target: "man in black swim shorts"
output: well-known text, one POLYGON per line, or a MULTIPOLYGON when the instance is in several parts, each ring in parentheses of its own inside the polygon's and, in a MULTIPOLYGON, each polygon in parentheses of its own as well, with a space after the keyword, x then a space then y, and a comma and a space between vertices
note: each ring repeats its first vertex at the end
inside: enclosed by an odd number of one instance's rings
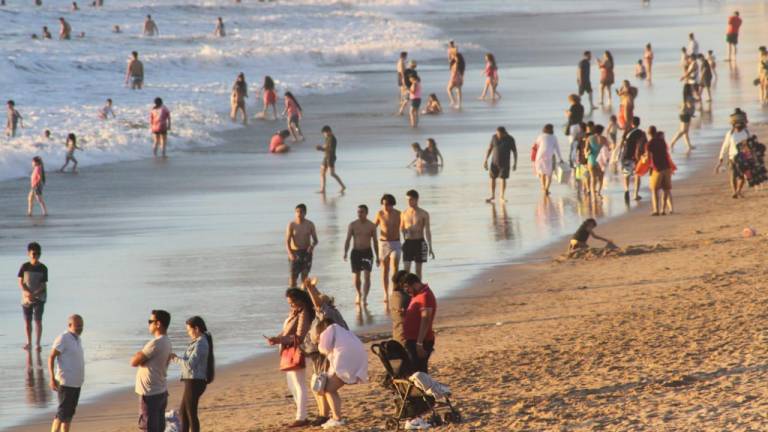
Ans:
POLYGON ((351 242, 354 240, 354 246, 351 252, 350 260, 354 283, 357 294, 356 299, 356 304, 367 304, 367 298, 370 288, 370 276, 373 266, 375 253, 375 261, 377 266, 379 265, 378 248, 378 243, 376 233, 377 226, 367 218, 369 211, 367 205, 359 205, 357 211, 357 219, 349 224, 345 245, 344 254, 344 260, 346 261, 351 242), (361 272, 364 277, 361 282, 361 272))

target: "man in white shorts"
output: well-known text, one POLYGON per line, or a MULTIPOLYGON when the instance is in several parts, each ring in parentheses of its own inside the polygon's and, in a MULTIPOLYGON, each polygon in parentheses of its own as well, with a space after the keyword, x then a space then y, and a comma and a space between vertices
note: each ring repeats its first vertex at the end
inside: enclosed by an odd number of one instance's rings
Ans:
POLYGON ((394 208, 396 201, 393 195, 389 194, 384 194, 380 200, 382 207, 377 213, 374 222, 378 226, 380 231, 379 242, 379 258, 381 261, 383 286, 385 293, 385 302, 388 302, 390 274, 397 272, 402 251, 402 246, 400 240, 400 221, 401 215, 400 211, 394 208))

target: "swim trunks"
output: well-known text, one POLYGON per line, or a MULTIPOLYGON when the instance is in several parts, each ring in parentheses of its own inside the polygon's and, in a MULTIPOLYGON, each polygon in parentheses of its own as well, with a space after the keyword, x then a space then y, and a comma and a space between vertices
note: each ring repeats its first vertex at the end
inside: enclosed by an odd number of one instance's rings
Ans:
POLYGON ((406 239, 402 246, 403 254, 403 260, 407 262, 412 262, 423 263, 427 261, 428 255, 428 247, 426 241, 423 239, 406 239))
POLYGON ((419 98, 415 99, 411 99, 411 104, 412 108, 418 110, 420 106, 421 102, 421 99, 419 98))
POLYGON ((143 81, 143 77, 138 75, 134 75, 130 77, 133 85, 138 86, 142 85, 143 81))
POLYGON ((289 260, 289 264, 291 275, 295 278, 304 273, 308 274, 311 270, 312 264, 312 254, 306 250, 293 250, 294 258, 293 262, 289 260))
POLYGON ((379 239, 379 256, 382 261, 389 258, 390 254, 394 254, 399 261, 402 251, 402 246, 400 240, 390 241, 379 239))
POLYGON ((360 250, 352 249, 350 257, 351 268, 353 273, 358 273, 362 271, 371 271, 373 267, 373 250, 369 248, 364 250, 360 250))
POLYGON ((489 168, 489 173, 491 178, 494 179, 498 178, 507 179, 509 178, 510 169, 509 165, 504 166, 500 166, 495 164, 491 164, 489 168))
POLYGON ((579 86, 579 90, 578 92, 579 96, 581 96, 585 93, 592 93, 591 81, 584 81, 586 82, 582 82, 579 86))
POLYGON ((734 45, 737 45, 738 43, 738 33, 732 33, 726 35, 726 39, 727 43, 734 45))

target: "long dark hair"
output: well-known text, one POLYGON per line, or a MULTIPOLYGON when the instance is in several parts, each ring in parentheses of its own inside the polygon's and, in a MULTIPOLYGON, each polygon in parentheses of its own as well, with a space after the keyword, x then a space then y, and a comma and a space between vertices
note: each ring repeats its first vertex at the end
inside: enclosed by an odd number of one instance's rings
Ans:
POLYGON ((67 142, 71 142, 70 141, 75 145, 77 144, 77 139, 75 134, 73 133, 69 133, 67 138, 67 142))
POLYGON ((46 184, 46 178, 44 164, 42 158, 38 156, 34 156, 36 157, 33 157, 33 161, 41 167, 41 180, 42 184, 46 184))
POLYGON ((300 111, 303 111, 302 107, 300 105, 297 101, 296 99, 290 91, 286 91, 285 93, 285 97, 290 98, 296 105, 300 111))
POLYGON ((496 63, 495 56, 491 53, 487 53, 486 56, 487 59, 490 64, 492 69, 495 70, 497 69, 497 65, 496 63))
POLYGON ((209 384, 213 382, 215 377, 215 365, 214 348, 212 336, 208 331, 205 321, 199 316, 193 316, 186 321, 186 325, 201 331, 206 338, 208 343, 209 349, 207 361, 206 382, 209 384))
POLYGON ((458 72, 462 75, 464 75, 466 67, 465 59, 461 53, 457 53, 456 55, 456 59, 457 65, 456 65, 458 72))
POLYGON ((269 76, 265 76, 264 78, 263 89, 266 90, 274 90, 275 86, 274 80, 269 76))
POLYGON ((614 59, 611 52, 607 50, 605 52, 605 56, 607 57, 610 62, 610 65, 612 69, 615 66, 614 59))

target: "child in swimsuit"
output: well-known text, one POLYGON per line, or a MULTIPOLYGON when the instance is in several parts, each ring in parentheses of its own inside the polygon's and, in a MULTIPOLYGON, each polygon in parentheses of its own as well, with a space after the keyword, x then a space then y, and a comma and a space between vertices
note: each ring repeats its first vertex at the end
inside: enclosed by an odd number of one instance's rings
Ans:
POLYGON ((435 93, 429 95, 426 107, 422 112, 422 114, 432 115, 441 114, 442 112, 442 107, 435 93))
POLYGON ((612 241, 598 235, 593 231, 597 226, 596 220, 592 218, 589 218, 581 224, 581 225, 577 230, 570 241, 568 252, 572 252, 577 250, 589 248, 587 242, 590 236, 593 238, 606 242, 606 247, 616 247, 612 241))

